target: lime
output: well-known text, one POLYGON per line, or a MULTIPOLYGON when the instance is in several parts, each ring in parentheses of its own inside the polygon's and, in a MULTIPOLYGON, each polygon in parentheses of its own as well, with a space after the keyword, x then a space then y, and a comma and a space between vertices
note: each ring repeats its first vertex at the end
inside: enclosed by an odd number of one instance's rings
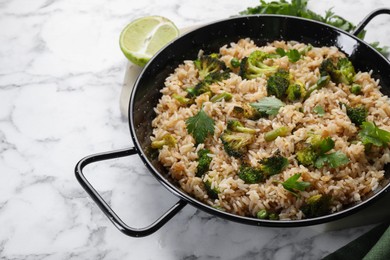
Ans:
POLYGON ((120 36, 120 47, 125 56, 132 62, 140 66, 144 66, 156 52, 173 39, 179 35, 179 31, 172 21, 160 16, 146 16, 133 21, 124 28, 120 36))

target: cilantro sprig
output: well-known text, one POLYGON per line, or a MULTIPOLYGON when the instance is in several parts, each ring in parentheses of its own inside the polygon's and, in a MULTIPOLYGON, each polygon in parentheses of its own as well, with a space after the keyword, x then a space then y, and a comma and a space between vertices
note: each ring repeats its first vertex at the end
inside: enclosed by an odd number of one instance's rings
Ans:
POLYGON ((375 123, 371 122, 363 122, 361 126, 361 130, 359 131, 358 135, 364 145, 366 145, 385 146, 389 144, 390 142, 390 132, 387 131, 382 129, 378 128, 375 123))
POLYGON ((350 160, 349 159, 344 153, 340 151, 338 151, 331 153, 327 154, 323 154, 319 156, 316 160, 314 164, 316 168, 320 168, 324 167, 325 164, 327 164, 332 168, 336 168, 343 165, 347 164, 350 160))
POLYGON ((280 100, 278 98, 272 97, 264 97, 264 98, 255 103, 250 103, 251 106, 261 113, 265 113, 268 115, 277 115, 281 107, 285 106, 285 103, 284 103, 280 100))
POLYGON ((276 51, 276 53, 283 57, 286 56, 288 57, 289 61, 294 63, 298 61, 301 57, 301 55, 299 51, 295 49, 291 49, 286 52, 283 48, 277 48, 276 51))
MULTIPOLYGON (((353 23, 336 14, 330 9, 325 12, 325 15, 321 15, 307 8, 308 0, 291 0, 291 2, 287 2, 286 0, 276 0, 268 2, 260 0, 260 5, 254 7, 250 7, 243 11, 238 13, 242 15, 255 14, 277 14, 295 16, 322 22, 336 27, 348 32, 352 32, 356 27, 353 23)), ((385 57, 389 56, 389 46, 382 46, 382 48, 378 42, 374 42, 370 44, 370 45, 382 53, 385 57)), ((365 29, 357 36, 364 41, 365 33, 365 29)))
POLYGON ((215 121, 209 116, 207 114, 203 109, 203 105, 199 112, 195 115, 191 117, 186 120, 186 126, 188 133, 192 134, 197 144, 202 143, 204 143, 205 139, 210 135, 214 134, 215 121))
POLYGON ((303 191, 307 188, 311 186, 310 182, 300 181, 297 180, 301 177, 301 173, 297 173, 292 176, 285 181, 281 183, 284 188, 285 189, 294 195, 294 196, 299 197, 298 191, 303 191))

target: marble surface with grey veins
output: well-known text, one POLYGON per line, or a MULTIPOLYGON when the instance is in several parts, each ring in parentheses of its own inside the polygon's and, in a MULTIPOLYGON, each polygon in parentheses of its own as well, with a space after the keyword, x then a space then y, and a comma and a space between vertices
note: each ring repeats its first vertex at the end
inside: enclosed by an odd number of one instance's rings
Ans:
MULTIPOLYGON (((224 220, 187 206, 156 233, 142 238, 127 237, 116 229, 76 181, 73 171, 77 161, 85 155, 133 146, 126 119, 121 115, 120 102, 123 83, 129 64, 119 49, 118 38, 123 27, 135 18, 148 15, 160 15, 171 19, 178 27, 183 28, 231 16, 248 7, 259 3, 255 0, 188 0, 129 0, 57 0, 0 0, 0 259, 187 259, 318 259, 339 248, 373 227, 387 213, 379 208, 369 211, 376 216, 359 214, 360 218, 348 218, 343 222, 300 228, 270 228, 249 226, 224 220)), ((137 155, 88 166, 86 176, 125 222, 136 227, 147 226, 178 199, 160 185, 145 167, 137 155)), ((390 5, 386 0, 367 1, 359 0, 330 1, 311 0, 308 7, 320 13, 333 6, 333 11, 357 24, 370 10, 390 5)), ((390 16, 381 16, 369 25, 366 39, 390 45, 390 16)))

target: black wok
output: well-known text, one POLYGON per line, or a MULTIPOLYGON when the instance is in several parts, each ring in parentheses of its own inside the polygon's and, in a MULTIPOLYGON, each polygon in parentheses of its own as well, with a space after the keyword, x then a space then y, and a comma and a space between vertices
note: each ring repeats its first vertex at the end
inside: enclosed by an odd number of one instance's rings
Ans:
POLYGON ((153 109, 161 96, 159 91, 164 85, 165 78, 184 60, 195 60, 200 49, 208 53, 218 51, 221 46, 237 41, 242 38, 250 37, 259 46, 275 40, 292 40, 316 46, 336 46, 348 56, 357 70, 366 71, 372 71, 372 77, 380 80, 383 94, 390 95, 390 64, 388 60, 368 44, 355 37, 367 24, 373 17, 385 13, 390 14, 390 9, 380 9, 373 12, 362 21, 354 32, 350 34, 331 26, 322 23, 300 18, 286 16, 272 15, 240 16, 212 23, 194 30, 176 39, 159 52, 146 66, 136 81, 131 96, 128 115, 130 131, 135 147, 88 156, 78 162, 75 171, 76 177, 82 186, 118 229, 130 236, 145 236, 155 232, 183 208, 188 203, 202 210, 219 217, 246 224, 262 226, 285 227, 307 226, 331 221, 354 213, 376 200, 388 190, 390 185, 390 167, 386 166, 384 179, 380 184, 380 188, 368 196, 364 198, 362 202, 352 205, 338 212, 321 217, 299 220, 264 220, 231 214, 213 208, 195 199, 184 192, 168 176, 167 171, 150 151, 150 137, 152 132, 151 121, 155 116, 153 109), (179 201, 157 220, 147 227, 138 229, 129 227, 121 220, 86 179, 82 171, 85 166, 91 163, 103 160, 133 155, 138 154, 146 166, 162 185, 178 197, 179 201))

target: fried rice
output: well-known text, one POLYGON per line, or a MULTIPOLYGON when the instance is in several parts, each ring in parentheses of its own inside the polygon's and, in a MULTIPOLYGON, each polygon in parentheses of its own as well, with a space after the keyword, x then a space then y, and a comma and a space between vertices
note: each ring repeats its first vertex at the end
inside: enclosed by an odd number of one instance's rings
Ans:
MULTIPOLYGON (((380 92, 379 82, 371 77, 370 72, 357 72, 353 81, 361 86, 362 95, 351 94, 351 85, 330 83, 326 87, 315 91, 305 100, 286 103, 275 116, 264 117, 257 120, 245 119, 240 121, 246 127, 256 129, 255 141, 249 145, 245 158, 245 164, 256 166, 261 159, 268 158, 276 153, 288 159, 289 164, 281 173, 271 176, 263 182, 248 184, 238 177, 238 172, 244 160, 227 155, 220 137, 226 128, 227 122, 232 116, 233 107, 258 101, 267 96, 267 75, 248 80, 238 75, 237 68, 233 68, 229 78, 209 85, 213 94, 228 92, 233 95, 230 101, 211 102, 208 93, 197 96, 192 105, 184 106, 171 95, 187 96, 187 90, 200 82, 198 71, 192 60, 186 60, 176 68, 166 80, 165 85, 161 90, 162 96, 155 108, 156 116, 152 123, 153 129, 152 141, 162 139, 164 135, 169 134, 175 138, 176 144, 171 146, 165 145, 159 150, 159 160, 168 170, 170 175, 186 193, 209 205, 228 212, 244 216, 255 216, 258 212, 265 209, 277 213, 279 219, 292 220, 306 218, 301 208, 310 197, 319 194, 326 194, 332 197, 329 213, 339 211, 349 204, 360 202, 367 194, 378 189, 380 181, 384 178, 384 165, 390 162, 390 155, 388 145, 368 155, 362 142, 355 140, 359 129, 349 118, 342 103, 352 105, 363 104, 368 110, 367 121, 373 122, 382 129, 390 131, 390 105, 389 98, 380 92), (326 166, 319 169, 299 164, 296 158, 297 145, 308 139, 312 132, 333 138, 335 143, 334 150, 343 152, 349 158, 349 163, 337 168, 326 166), (201 107, 215 122, 215 130, 213 135, 207 137, 204 143, 197 144, 193 136, 187 131, 186 120, 199 112, 201 107), (300 192, 298 197, 283 187, 282 183, 297 173, 301 174, 300 181, 310 182, 310 187, 300 192), (198 162, 198 151, 205 148, 209 149, 212 159, 207 173, 200 177, 196 177, 198 162), (264 140, 264 133, 282 126, 287 126, 290 132, 287 136, 280 136, 270 142, 264 140), (205 181, 218 192, 217 198, 210 198, 205 185, 205 181), (325 113, 320 115, 313 111, 318 106, 322 107, 325 113)), ((315 84, 320 76, 319 67, 324 59, 338 59, 346 56, 335 47, 312 47, 309 51, 306 44, 295 42, 276 41, 263 46, 256 46, 251 39, 242 39, 237 42, 222 46, 219 51, 220 58, 229 68, 232 58, 241 60, 257 49, 267 53, 275 53, 276 48, 295 49, 301 52, 308 50, 298 61, 292 62, 285 56, 273 59, 273 64, 288 71, 293 79, 303 83, 306 88, 315 84)))

